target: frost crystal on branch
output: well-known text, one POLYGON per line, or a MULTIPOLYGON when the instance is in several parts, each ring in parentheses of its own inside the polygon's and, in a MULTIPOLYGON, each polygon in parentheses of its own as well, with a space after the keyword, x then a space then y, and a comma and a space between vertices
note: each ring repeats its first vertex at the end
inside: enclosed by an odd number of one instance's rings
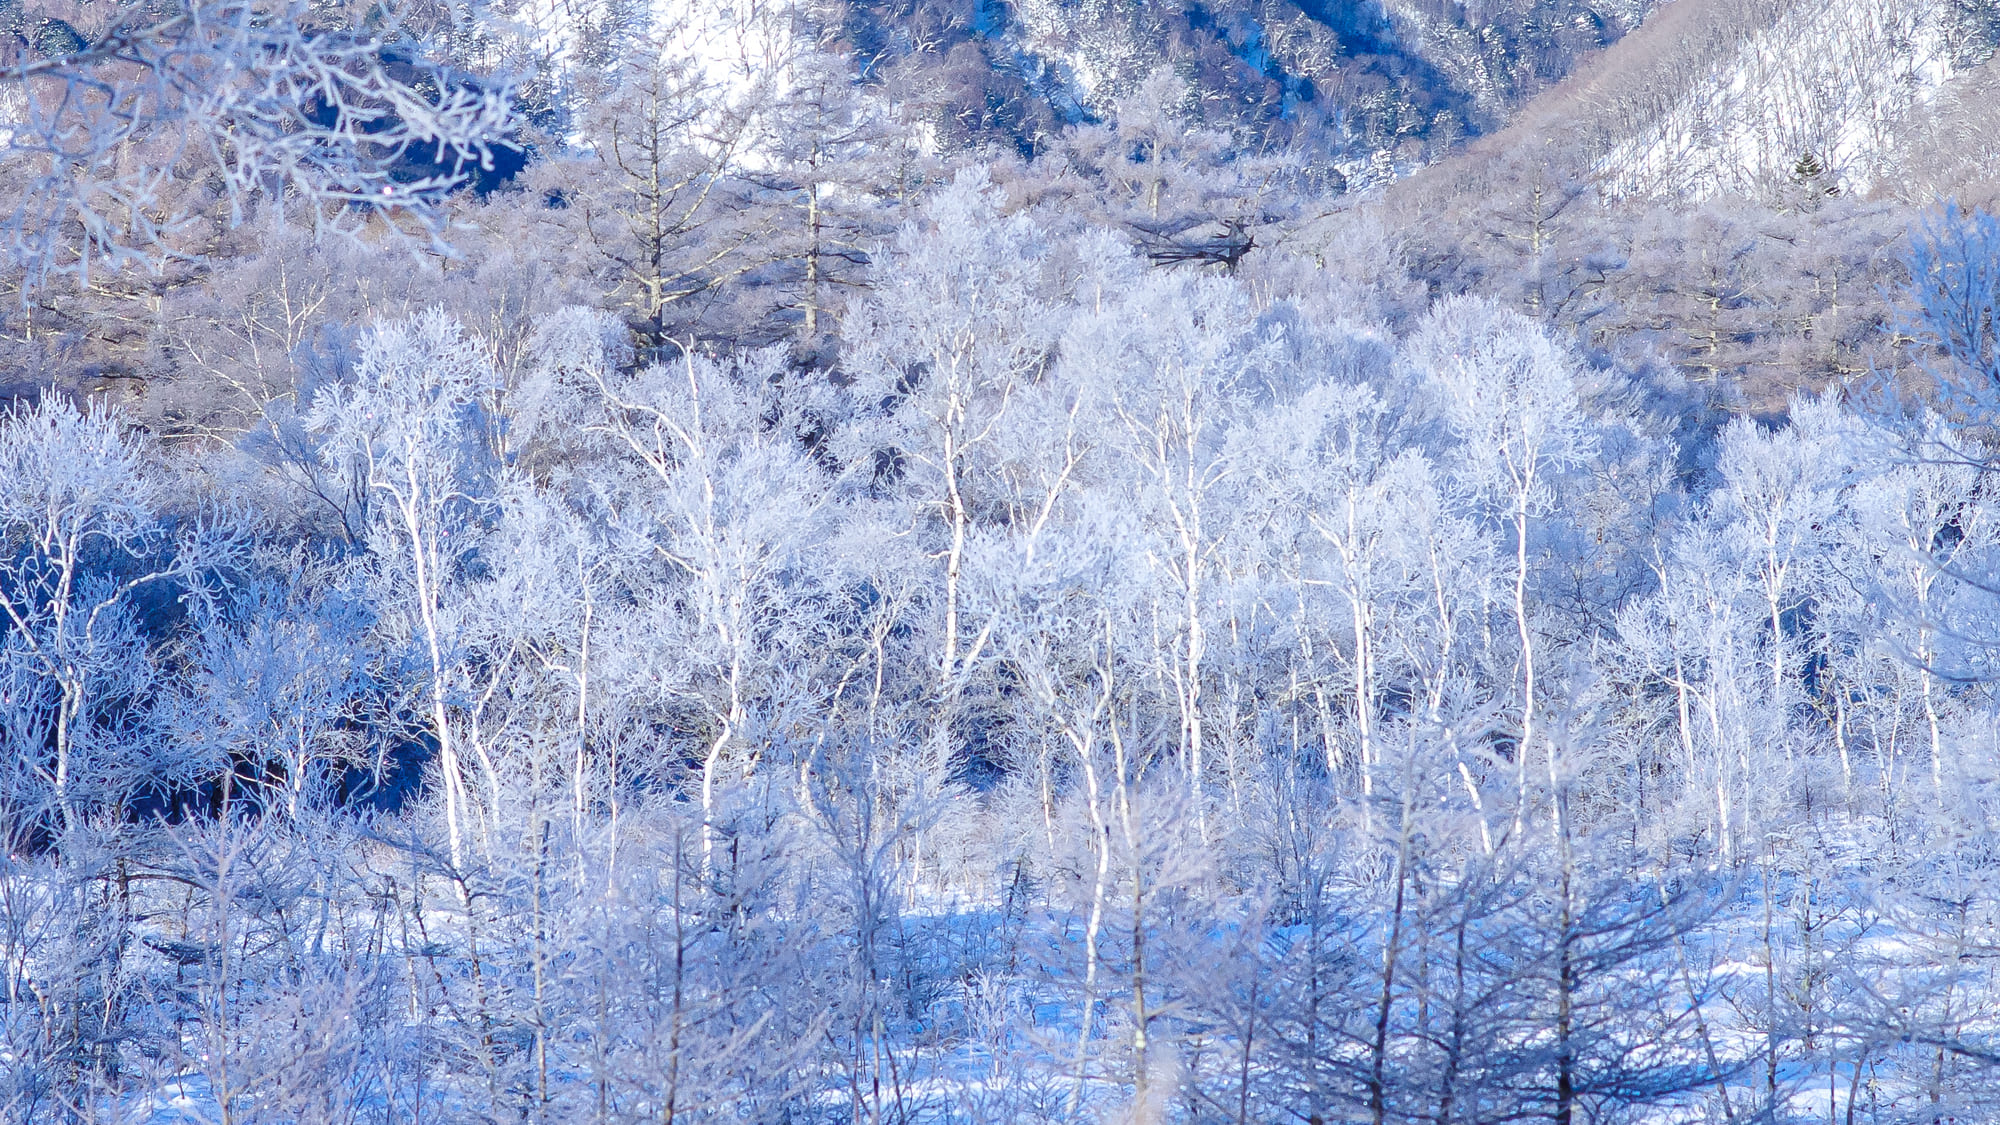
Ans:
POLYGON ((115 5, 104 24, 66 38, 36 37, 0 70, 0 171, 18 197, 8 221, 13 248, 33 275, 151 265, 197 254, 204 223, 242 221, 261 206, 305 213, 313 226, 352 231, 378 216, 398 232, 436 241, 444 233, 439 198, 489 162, 512 124, 507 84, 473 78, 432 60, 429 47, 405 33, 395 9, 350 12, 305 0, 172 0, 168 3, 115 5))

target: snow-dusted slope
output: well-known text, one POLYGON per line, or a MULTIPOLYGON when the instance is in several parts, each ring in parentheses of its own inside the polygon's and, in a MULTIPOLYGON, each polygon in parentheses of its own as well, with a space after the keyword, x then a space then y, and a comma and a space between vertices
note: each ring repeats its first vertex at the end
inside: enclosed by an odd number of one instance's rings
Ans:
POLYGON ((651 52, 685 74, 685 81, 706 88, 721 98, 740 98, 755 89, 783 79, 786 62, 797 53, 800 25, 796 12, 785 5, 751 0, 650 0, 636 5, 607 0, 524 0, 495 31, 503 31, 544 68, 561 73, 576 67, 604 66, 618 51, 630 52, 637 63, 651 52))
POLYGON ((1144 114, 1165 108, 1195 123, 1301 147, 1364 182, 1435 159, 1465 138, 1499 128, 1524 100, 1567 75, 1575 64, 1635 28, 1657 0, 1196 0, 994 0, 981 6, 980 35, 1006 59, 995 64, 1032 76, 1029 85, 1066 120, 1107 120, 1126 112, 1135 97, 1144 114), (1165 67, 1185 88, 1176 105, 1162 108, 1141 93, 1165 67))
POLYGON ((1737 20, 1738 33, 1680 87, 1627 120, 1634 128, 1599 160, 1596 170, 1608 195, 1676 196, 1695 200, 1730 191, 1765 193, 1788 182, 1811 179, 1820 190, 1870 191, 1891 174, 1899 139, 1915 112, 1935 99, 1953 76, 1978 59, 1981 44, 1967 32, 1966 6, 1947 0, 1791 0, 1785 3, 1713 3, 1713 19, 1737 20))
POLYGON ((1900 199, 1920 203, 1953 196, 1970 205, 1990 202, 2000 187, 2000 59, 1989 59, 1985 64, 1954 78, 1932 103, 1914 115, 1899 132, 1894 187, 1900 199))

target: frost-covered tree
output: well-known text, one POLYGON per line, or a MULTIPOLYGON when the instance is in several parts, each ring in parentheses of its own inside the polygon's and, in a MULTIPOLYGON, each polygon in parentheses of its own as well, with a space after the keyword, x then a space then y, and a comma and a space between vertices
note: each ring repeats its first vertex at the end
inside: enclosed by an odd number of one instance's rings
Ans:
POLYGON ((1086 385, 1094 411, 1106 420, 1105 455, 1140 516, 1158 634, 1150 675, 1172 705, 1178 728, 1177 764, 1186 774, 1193 814, 1206 832, 1206 778, 1216 765, 1211 759, 1207 692, 1212 676, 1207 650, 1234 520, 1229 517, 1240 471, 1237 454, 1252 417, 1250 382, 1270 341, 1259 333, 1251 310, 1238 293, 1219 280, 1152 272, 1100 297, 1064 338, 1064 361, 1086 385))
POLYGON ((856 311, 850 337, 858 343, 848 363, 866 423, 853 431, 849 456, 872 461, 883 482, 923 510, 942 566, 935 693, 948 713, 963 688, 985 642, 963 619, 961 586, 967 541, 992 495, 991 457, 1001 426, 1014 402, 1044 370, 1063 309, 1048 291, 1050 262, 1028 214, 1003 214, 1001 192, 977 169, 966 171, 926 205, 921 220, 905 226, 878 265, 872 300, 856 311))
POLYGON ((1857 432, 1852 422, 1828 399, 1795 403, 1789 425, 1767 434, 1746 418, 1734 422, 1720 434, 1718 455, 1723 484, 1713 500, 1738 553, 1752 569, 1762 593, 1768 626, 1767 653, 1774 702, 1781 699, 1791 683, 1786 652, 1794 632, 1785 622, 1804 602, 1800 573, 1815 569, 1816 555, 1825 549, 1831 516, 1841 502, 1842 478, 1857 432))
MULTIPOLYGON (((1535 522, 1553 512, 1561 475, 1595 456, 1597 437, 1577 393, 1574 361, 1533 323, 1490 302, 1455 298, 1437 306, 1407 344, 1407 363, 1436 390, 1443 419, 1461 443, 1458 454, 1492 514, 1511 534, 1514 558, 1511 586, 1520 704, 1515 756, 1518 777, 1517 814, 1527 801, 1527 770, 1535 745, 1538 653, 1529 597, 1531 535, 1535 522)), ((1553 752, 1547 757, 1552 783, 1557 768, 1553 752)))
MULTIPOLYGON (((319 456, 348 480, 359 510, 385 640, 414 659, 425 733, 435 741, 445 798, 451 860, 456 867, 464 859, 465 768, 453 692, 454 672, 464 658, 463 588, 480 577, 479 547, 493 518, 497 484, 493 445, 499 421, 490 410, 499 386, 483 344, 436 311, 408 323, 380 326, 364 340, 350 381, 330 384, 315 397, 306 425, 320 438, 319 456)), ((489 795, 497 801, 501 782, 489 758, 479 762, 489 795)))
POLYGON ((441 196, 490 163, 511 125, 508 88, 452 70, 414 31, 425 14, 420 5, 395 5, 366 16, 297 0, 179 0, 149 7, 117 6, 80 15, 77 26, 43 15, 30 53, 17 32, 0 80, 6 86, 7 124, 0 173, 18 192, 7 226, 17 256, 35 276, 152 267, 200 253, 189 234, 217 217, 240 223, 254 214, 291 211, 309 225, 356 229, 374 215, 416 219, 416 233, 426 238, 442 232, 441 196))
POLYGON ((22 755, 15 781, 28 783, 7 795, 13 814, 29 822, 52 810, 66 828, 99 802, 116 803, 145 779, 149 746, 135 742, 153 702, 154 658, 144 621, 191 587, 221 542, 196 522, 178 525, 166 512, 167 498, 140 442, 101 404, 76 405, 52 395, 33 405, 16 405, 0 421, 0 607, 12 749, 22 755))
POLYGON ((224 603, 201 607, 184 686, 169 702, 161 725, 184 755, 201 765, 197 777, 220 776, 220 803, 227 806, 230 788, 240 784, 265 805, 297 818, 309 802, 329 800, 338 769, 368 767, 378 750, 364 732, 371 653, 365 642, 371 616, 354 591, 343 589, 339 569, 295 554, 264 559, 260 568, 283 576, 244 584, 224 603))
POLYGON ((705 859, 712 854, 719 782, 726 767, 750 770, 813 717, 801 709, 825 702, 814 648, 827 640, 822 621, 834 593, 816 584, 825 572, 810 564, 809 553, 828 533, 835 497, 829 475, 805 452, 783 413, 772 419, 775 356, 738 366, 686 353, 674 364, 647 367, 628 381, 605 386, 605 426, 631 463, 618 501, 620 532, 637 537, 652 557, 660 601, 628 615, 623 660, 644 662, 627 670, 628 691, 647 683, 664 700, 695 708, 702 731, 697 757, 705 859), (652 654, 672 651, 670 663, 652 654))

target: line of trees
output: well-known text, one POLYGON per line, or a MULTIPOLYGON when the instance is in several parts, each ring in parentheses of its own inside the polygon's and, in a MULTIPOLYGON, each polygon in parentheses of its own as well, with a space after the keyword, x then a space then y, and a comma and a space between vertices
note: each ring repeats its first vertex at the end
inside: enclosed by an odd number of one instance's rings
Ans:
POLYGON ((2000 220, 1952 211, 1924 237, 1904 302, 1938 409, 1801 397, 1781 425, 1741 419, 1688 437, 1671 400, 1491 300, 1448 298, 1399 331, 1332 297, 1281 299, 1232 276, 1152 268, 1115 232, 1054 238, 974 168, 928 196, 870 264, 833 365, 683 343, 633 352, 630 324, 581 306, 542 313, 505 338, 436 310, 352 330, 305 312, 298 393, 265 398, 237 440, 163 449, 106 409, 50 394, 0 417, 0 826, 0 1108, 14 1121, 141 1119, 167 1108, 219 1121, 833 1121, 1915 1121, 1978 1113, 2000 1062, 1999 896, 1993 892, 1994 360, 2000 220))

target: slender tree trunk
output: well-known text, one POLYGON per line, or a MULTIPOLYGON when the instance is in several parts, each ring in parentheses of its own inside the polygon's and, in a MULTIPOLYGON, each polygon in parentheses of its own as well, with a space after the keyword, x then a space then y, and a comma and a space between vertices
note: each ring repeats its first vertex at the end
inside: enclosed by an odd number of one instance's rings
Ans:
POLYGON ((1518 838, 1523 833, 1528 799, 1528 758, 1533 739, 1536 675, 1533 639, 1526 604, 1526 587, 1528 575, 1528 529, 1527 496, 1532 487, 1532 476, 1515 513, 1516 547, 1516 568, 1513 585, 1513 607, 1521 653, 1522 684, 1521 734, 1516 749, 1518 790, 1514 835, 1518 838))
POLYGON ((1379 998, 1374 1023, 1368 1084, 1370 1118, 1373 1125, 1383 1125, 1386 1111, 1385 1067, 1398 957, 1401 943, 1410 848, 1414 825, 1411 795, 1406 789, 1404 797, 1389 934, 1384 948, 1380 980, 1379 998))
POLYGON ((816 175, 820 149, 815 141, 811 163, 816 178, 807 188, 807 221, 809 241, 805 261, 806 272, 804 310, 804 331, 808 345, 818 340, 819 330, 819 298, 821 235, 820 190, 816 175))
POLYGON ((549 1102, 547 1038, 548 1026, 546 1003, 547 937, 544 914, 549 822, 543 814, 538 791, 535 795, 534 815, 541 825, 536 848, 532 910, 533 947, 532 952, 532 997, 534 1013, 534 1049, 536 1073, 536 1103, 535 1118, 538 1123, 546 1123, 549 1102))
POLYGON ((686 933, 685 929, 683 834, 680 825, 674 825, 673 886, 674 959, 669 1022, 668 1067, 661 1125, 673 1125, 678 1110, 682 1044, 685 1020, 686 933))
POLYGON ((1257 1014, 1258 991, 1261 977, 1253 966, 1239 1067, 1239 1093, 1237 1117, 1237 1125, 1248 1125, 1248 1107, 1249 1083, 1257 1014))
POLYGON ((1931 774, 1935 799, 1941 803, 1943 799, 1941 734, 1939 717, 1933 693, 1932 655, 1929 628, 1924 626, 1920 631, 1919 649, 1921 701, 1926 718, 1929 741, 1931 774))
POLYGON ((1775 861, 1775 855, 1768 857, 1763 882, 1763 915, 1762 940, 1764 949, 1766 986, 1765 1017, 1767 1026, 1765 1040, 1765 1104, 1767 1113, 1775 1113, 1777 1108, 1778 1035, 1777 1020, 1777 993, 1775 973, 1775 952, 1773 926, 1773 891, 1771 866, 1775 861))
MULTIPOLYGON (((946 513, 950 534, 945 571, 945 617, 940 679, 940 697, 947 708, 955 700, 958 684, 960 593, 964 549, 969 528, 969 517, 958 479, 960 452, 955 431, 946 425, 943 467, 946 489, 946 513)), ((950 412, 954 418, 962 409, 954 395, 950 412)))
POLYGON ((701 784, 701 805, 702 809, 701 840, 704 876, 712 879, 714 875, 714 836, 715 782, 722 754, 732 734, 729 722, 725 719, 720 730, 711 743, 703 760, 701 784))
POLYGON ((1574 1002, 1576 966, 1573 951, 1575 924, 1573 899, 1574 857, 1566 811, 1566 796, 1558 768, 1556 744, 1552 742, 1549 749, 1549 773, 1551 784, 1551 817, 1560 869, 1558 909, 1558 954, 1557 977, 1558 996, 1556 1038, 1557 1087, 1554 1125, 1572 1125, 1575 1101, 1574 1002))
POLYGON ((1087 1059, 1096 1001, 1096 985, 1099 955, 1098 946, 1109 867, 1110 851, 1109 825, 1103 816, 1098 776, 1092 759, 1093 747, 1089 737, 1077 739, 1077 748, 1083 767, 1096 856, 1091 908, 1086 922, 1085 941, 1085 985, 1076 1052, 1076 1084, 1071 1101, 1071 1113, 1080 1113, 1087 1079, 1087 1059))
POLYGON ((1132 943, 1131 1008, 1133 1027, 1135 1106, 1144 1107, 1147 1101, 1148 1041, 1149 1010, 1146 1003, 1144 859, 1132 804, 1126 750, 1115 717, 1109 733, 1114 752, 1115 794, 1132 871, 1132 943))
POLYGON ((460 823, 463 798, 463 776, 448 712, 446 676, 438 619, 439 611, 436 583, 438 578, 429 568, 422 528, 414 510, 405 506, 406 527, 411 537, 420 618, 430 663, 429 693, 432 723, 438 742, 445 789, 447 824, 450 854, 454 870, 462 869, 463 857, 460 823))
POLYGON ((1182 697, 1183 738, 1187 748, 1190 792, 1199 836, 1205 845, 1209 840, 1204 783, 1204 726, 1201 711, 1201 667, 1205 652, 1205 637, 1201 617, 1199 518, 1196 513, 1194 526, 1187 536, 1185 552, 1186 577, 1184 610, 1186 621, 1182 697))

